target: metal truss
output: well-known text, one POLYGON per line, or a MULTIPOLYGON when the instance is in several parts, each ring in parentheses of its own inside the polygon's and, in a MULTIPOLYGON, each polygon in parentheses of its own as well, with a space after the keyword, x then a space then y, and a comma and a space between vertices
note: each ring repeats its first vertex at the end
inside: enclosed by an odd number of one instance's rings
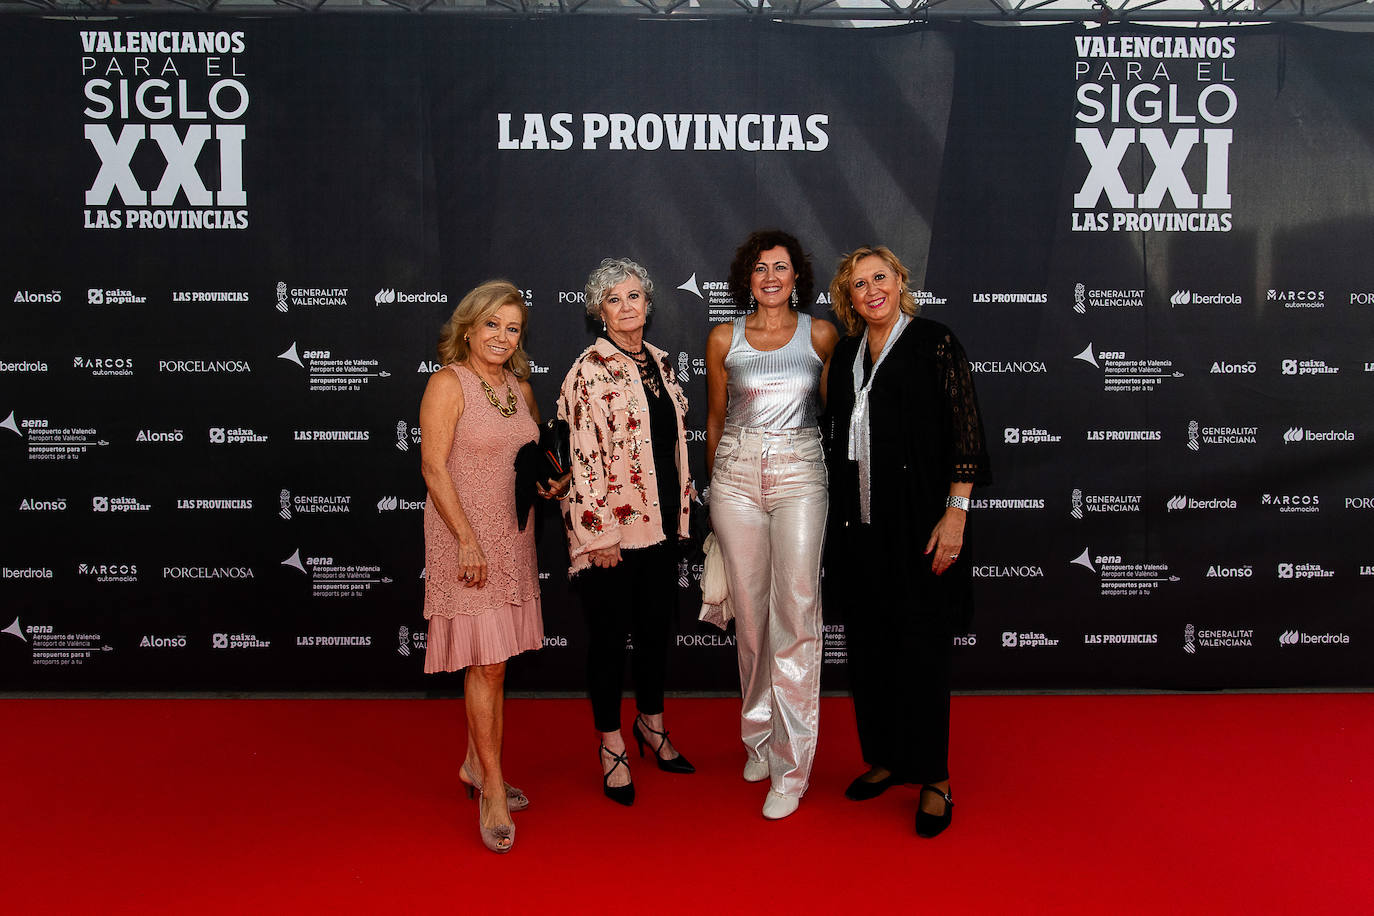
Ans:
POLYGON ((1012 25, 1054 22, 1143 23, 1214 25, 1274 22, 1297 22, 1346 28, 1374 27, 1374 0, 0 0, 0 12, 72 17, 135 16, 185 11, 252 16, 310 13, 421 13, 513 18, 552 16, 630 16, 649 19, 744 19, 788 21, 843 27, 875 26, 938 21, 971 21, 1012 25))

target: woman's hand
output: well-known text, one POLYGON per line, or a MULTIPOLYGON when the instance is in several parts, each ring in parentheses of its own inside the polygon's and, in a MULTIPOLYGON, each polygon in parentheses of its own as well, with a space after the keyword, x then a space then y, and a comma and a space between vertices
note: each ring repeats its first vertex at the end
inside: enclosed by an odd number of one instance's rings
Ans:
POLYGON ((488 569, 484 553, 474 537, 466 540, 459 540, 458 551, 458 561, 459 571, 465 587, 471 587, 482 588, 486 582, 488 569))
POLYGON ((563 499, 569 491, 571 480, 571 470, 568 473, 557 479, 549 479, 547 483, 536 482, 536 488, 540 496, 547 499, 563 499))
POLYGON ((592 565, 601 568, 614 568, 621 560, 620 548, 617 544, 610 547, 590 551, 586 554, 590 557, 592 565))
POLYGON ((962 550, 966 513, 963 509, 948 508, 933 530, 924 552, 927 556, 934 553, 931 568, 936 575, 940 575, 953 565, 962 550))

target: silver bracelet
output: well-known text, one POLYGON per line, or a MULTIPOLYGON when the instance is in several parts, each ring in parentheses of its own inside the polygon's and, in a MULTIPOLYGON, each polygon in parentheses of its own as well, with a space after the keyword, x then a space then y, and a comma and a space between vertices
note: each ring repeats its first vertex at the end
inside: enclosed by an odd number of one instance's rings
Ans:
POLYGON ((946 498, 946 507, 960 509, 967 512, 971 506, 971 500, 966 497, 951 495, 946 498))

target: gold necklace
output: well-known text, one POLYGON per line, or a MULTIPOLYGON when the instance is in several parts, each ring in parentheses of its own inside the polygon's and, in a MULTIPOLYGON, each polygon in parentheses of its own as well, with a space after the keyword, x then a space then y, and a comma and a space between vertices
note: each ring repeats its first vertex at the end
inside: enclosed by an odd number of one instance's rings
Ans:
POLYGON ((497 409, 501 416, 509 418, 517 412, 517 398, 507 381, 506 385, 507 402, 505 408, 500 404, 493 388, 483 379, 479 377, 479 381, 491 405, 497 409))

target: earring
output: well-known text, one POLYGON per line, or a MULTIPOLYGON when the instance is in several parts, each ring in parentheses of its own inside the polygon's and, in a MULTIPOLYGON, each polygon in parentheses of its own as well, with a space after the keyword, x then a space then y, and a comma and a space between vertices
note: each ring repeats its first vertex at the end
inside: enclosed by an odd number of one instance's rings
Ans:
POLYGON ((751 291, 748 298, 748 307, 752 309, 756 308, 757 303, 754 295, 751 291))
POLYGON ((790 301, 791 307, 795 309, 799 307, 799 298, 795 285, 791 293, 790 301))
POLYGON ((606 322, 604 318, 602 320, 602 325, 603 333, 607 332, 608 330, 606 322))

